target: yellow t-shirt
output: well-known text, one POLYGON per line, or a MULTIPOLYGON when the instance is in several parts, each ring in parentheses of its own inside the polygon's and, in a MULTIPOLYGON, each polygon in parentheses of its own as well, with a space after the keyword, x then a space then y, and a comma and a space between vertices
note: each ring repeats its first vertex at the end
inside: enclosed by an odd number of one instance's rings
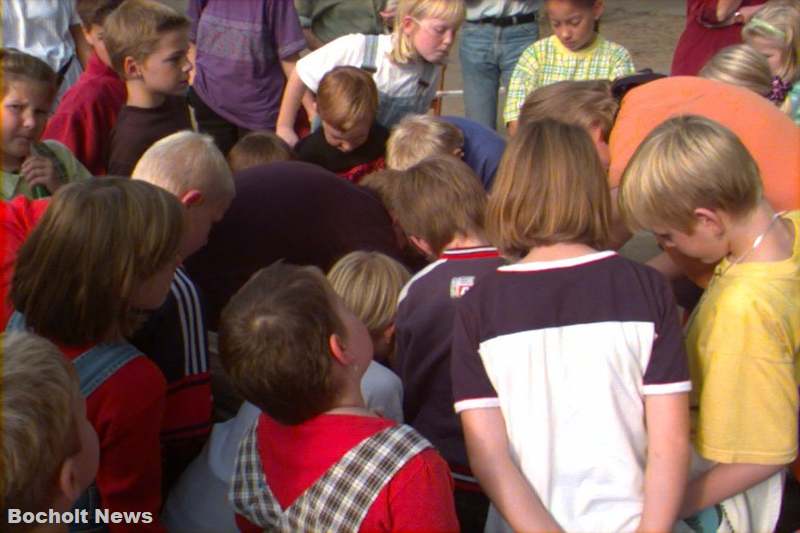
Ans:
POLYGON ((720 463, 787 464, 797 456, 798 418, 798 385, 800 381, 800 210, 783 216, 793 223, 795 235, 792 257, 783 261, 742 263, 733 266, 725 259, 718 265, 711 283, 688 324, 687 349, 693 386, 691 394, 692 420, 692 436, 696 451, 705 459, 720 463))

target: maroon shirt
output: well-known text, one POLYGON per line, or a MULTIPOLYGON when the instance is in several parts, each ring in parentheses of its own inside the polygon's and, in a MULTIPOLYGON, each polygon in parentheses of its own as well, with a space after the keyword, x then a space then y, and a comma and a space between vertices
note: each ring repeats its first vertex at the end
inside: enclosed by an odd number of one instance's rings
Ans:
MULTIPOLYGON (((715 24, 719 22, 716 18, 717 0, 687 0, 687 21, 686 26, 676 46, 671 69, 671 76, 688 75, 695 76, 715 54, 723 48, 742 42, 741 35, 742 26, 738 24, 717 28, 707 28, 700 21, 710 24, 715 24)), ((744 0, 740 7, 744 7, 764 4, 767 0, 744 0)))
POLYGON ((119 112, 125 102, 127 95, 125 83, 114 71, 102 62, 96 54, 92 54, 85 70, 76 83, 64 95, 55 113, 48 122, 42 138, 55 140, 65 145, 94 176, 105 175, 107 170, 106 163, 110 148, 111 132, 116 123, 119 112))

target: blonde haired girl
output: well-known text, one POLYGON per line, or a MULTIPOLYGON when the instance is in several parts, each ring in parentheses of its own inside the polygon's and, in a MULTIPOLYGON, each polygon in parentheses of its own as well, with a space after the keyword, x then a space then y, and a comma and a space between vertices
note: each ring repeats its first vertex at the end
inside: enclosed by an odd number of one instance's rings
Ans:
POLYGON ((773 99, 773 76, 765 57, 752 46, 745 44, 726 47, 713 56, 700 72, 698 76, 738 86, 752 91, 762 96, 773 99))
POLYGON ((425 113, 434 99, 438 80, 441 75, 441 64, 446 61, 457 31, 465 16, 464 0, 400 0, 396 7, 393 35, 367 36, 359 33, 340 37, 299 60, 287 83, 278 117, 276 133, 293 147, 298 140, 293 128, 299 107, 307 91, 316 92, 323 76, 334 67, 346 65, 359 67, 371 73, 378 89, 379 103, 377 122, 389 129, 405 115, 411 113, 425 113))
POLYGON ((766 57, 774 79, 773 83, 776 90, 776 97, 782 100, 781 109, 791 116, 795 123, 800 125, 800 3, 795 0, 776 0, 766 4, 745 26, 742 31, 743 39, 766 57))

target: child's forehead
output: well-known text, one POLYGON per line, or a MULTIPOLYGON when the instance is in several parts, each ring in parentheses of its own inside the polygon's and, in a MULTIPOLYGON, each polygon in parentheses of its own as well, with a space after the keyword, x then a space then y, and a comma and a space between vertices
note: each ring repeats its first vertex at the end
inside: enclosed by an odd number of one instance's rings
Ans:
POLYGON ((188 48, 189 44, 189 37, 188 28, 174 28, 176 29, 167 30, 160 33, 154 52, 170 49, 179 49, 188 48))
POLYGON ((48 102, 52 101, 54 94, 54 88, 45 82, 32 79, 23 76, 9 75, 4 76, 0 76, 0 84, 2 87, 2 97, 5 98, 11 95, 18 98, 35 99, 41 102, 48 102))

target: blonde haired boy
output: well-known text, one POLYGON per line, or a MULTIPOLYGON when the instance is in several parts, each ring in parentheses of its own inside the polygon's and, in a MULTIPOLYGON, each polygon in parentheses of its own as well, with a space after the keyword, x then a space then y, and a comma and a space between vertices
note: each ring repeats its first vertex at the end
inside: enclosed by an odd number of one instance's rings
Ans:
POLYGON ((386 161, 388 168, 396 170, 406 170, 428 157, 436 155, 448 155, 459 157, 463 155, 464 136, 460 129, 439 117, 428 115, 413 114, 405 117, 393 128, 388 139, 386 161))
POLYGON ((411 279, 400 294, 395 322, 396 350, 393 366, 403 383, 405 420, 433 443, 446 459, 457 482, 455 496, 459 520, 464 531, 482 530, 488 508, 488 500, 470 471, 460 423, 452 407, 452 389, 450 375, 452 328, 457 302, 473 285, 479 277, 503 264, 498 252, 484 237, 483 228, 486 194, 477 178, 467 165, 454 156, 432 156, 404 171, 387 191, 391 211, 410 241, 432 262, 411 279))
POLYGON ((156 141, 172 133, 192 127, 185 95, 192 66, 188 58, 189 44, 189 20, 168 6, 154 0, 125 0, 104 21, 104 39, 112 67, 125 81, 127 92, 126 105, 122 107, 111 135, 108 166, 108 174, 129 176, 141 155, 156 141))
MULTIPOLYGON (((183 266, 179 266, 175 273, 167 300, 136 333, 131 341, 158 365, 167 380, 167 398, 162 436, 165 487, 169 486, 200 451, 211 429, 212 397, 205 307, 197 288, 183 266)), ((206 244, 211 227, 223 217, 235 195, 234 183, 226 160, 210 136, 189 131, 181 131, 159 140, 144 153, 132 173, 132 179, 145 181, 166 190, 178 198, 185 208, 186 229, 180 255, 185 260, 206 244)))
POLYGON ((709 264, 719 263, 707 290, 689 321, 686 341, 692 377, 692 437, 696 458, 681 514, 690 526, 712 519, 714 528, 722 526, 736 530, 773 531, 780 510, 784 467, 797 456, 798 400, 800 335, 800 212, 776 213, 763 197, 758 167, 740 140, 729 130, 710 120, 695 116, 683 116, 669 120, 654 130, 637 150, 623 175, 619 199, 622 212, 631 227, 652 229, 662 245, 709 264))
POLYGON ((97 435, 86 417, 85 401, 80 391, 77 374, 73 366, 51 342, 30 333, 1 334, 2 360, 0 382, 3 404, 0 413, 0 427, 2 431, 2 445, 0 449, 0 488, 0 508, 3 528, 14 526, 13 531, 67 531, 71 506, 95 478, 99 460, 97 435))
POLYGON ((384 167, 385 146, 389 135, 388 130, 376 121, 379 100, 376 85, 369 73, 362 69, 350 66, 338 66, 322 77, 317 91, 316 106, 321 122, 320 129, 295 144, 295 149, 299 160, 319 165, 351 181, 358 182, 364 176, 384 167))

